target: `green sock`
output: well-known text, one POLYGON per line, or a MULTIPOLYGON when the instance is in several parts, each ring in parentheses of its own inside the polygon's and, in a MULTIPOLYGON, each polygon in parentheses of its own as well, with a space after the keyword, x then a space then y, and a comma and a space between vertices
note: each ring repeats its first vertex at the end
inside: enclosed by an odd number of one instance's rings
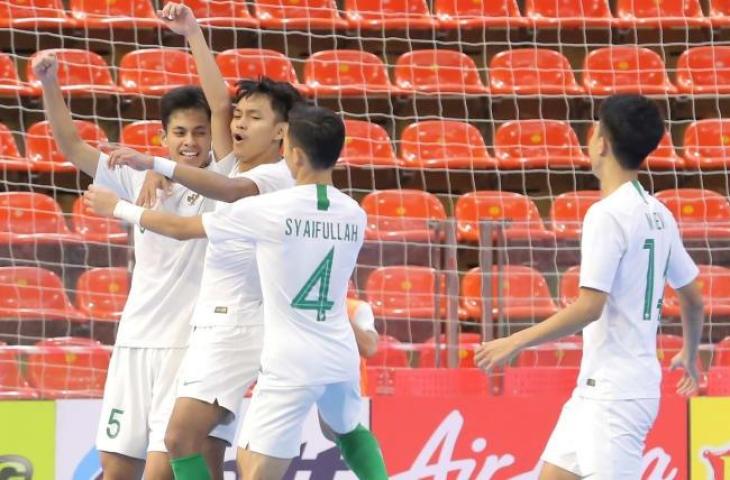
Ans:
POLYGON ((388 476, 381 451, 377 440, 370 431, 359 424, 352 432, 338 436, 337 443, 345 462, 359 480, 388 480, 388 476))
POLYGON ((212 480, 208 467, 202 455, 198 454, 188 456, 172 459, 171 458, 170 462, 174 475, 175 480, 212 480))

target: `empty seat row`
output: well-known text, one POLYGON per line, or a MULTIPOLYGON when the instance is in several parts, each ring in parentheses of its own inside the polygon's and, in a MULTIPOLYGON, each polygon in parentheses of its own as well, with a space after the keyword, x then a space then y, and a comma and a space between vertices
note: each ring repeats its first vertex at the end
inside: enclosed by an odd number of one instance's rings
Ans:
MULTIPOLYGON (((408 126, 402 133, 400 140, 400 157, 396 156, 392 140, 383 127, 366 121, 345 120, 347 136, 340 160, 342 166, 376 168, 495 170, 552 169, 588 169, 591 161, 583 151, 578 137, 568 123, 556 120, 528 120, 507 122, 497 129, 494 140, 494 156, 490 155, 482 135, 475 126, 462 122, 445 120, 417 122, 408 126)), ((685 131, 682 157, 678 156, 668 133, 663 138, 658 148, 647 158, 644 167, 650 170, 722 170, 730 166, 730 120, 707 119, 693 122, 685 131)), ((48 123, 44 121, 30 126, 25 134, 25 156, 21 155, 11 131, 0 123, 0 168, 8 171, 69 173, 76 172, 76 167, 63 156, 52 137, 48 123)), ((152 155, 167 156, 167 151, 161 144, 161 124, 157 121, 141 121, 125 125, 120 136, 120 143, 152 155)), ((103 146, 108 140, 104 131, 94 123, 76 120, 75 124, 81 138, 94 146, 103 146)), ((592 128, 586 137, 586 145, 592 134, 592 128)))
MULTIPOLYGON (((685 51, 678 60, 675 85, 670 81, 663 59, 654 51, 637 46, 617 46, 597 49, 589 53, 585 59, 581 85, 577 82, 572 67, 562 54, 554 50, 534 48, 514 49, 498 53, 490 61, 488 86, 484 83, 475 62, 463 53, 451 50, 418 50, 401 55, 394 66, 395 83, 391 83, 387 68, 381 59, 371 53, 353 50, 328 50, 315 53, 306 60, 304 66, 304 82, 300 84, 289 58, 276 51, 255 49, 231 49, 218 54, 217 61, 232 90, 237 80, 265 75, 294 83, 303 93, 318 96, 360 96, 368 94, 410 95, 416 93, 428 94, 529 95, 589 95, 600 96, 618 93, 639 93, 651 95, 730 93, 730 46, 693 47, 685 51)), ((185 51, 172 49, 144 49, 128 53, 120 60, 118 85, 114 82, 108 64, 97 53, 74 49, 54 49, 61 63, 59 81, 63 90, 70 94, 130 94, 161 95, 175 87, 199 83, 192 56, 185 51)), ((20 81, 12 58, 0 53, 0 95, 40 95, 41 87, 28 64, 26 75, 28 83, 20 81)))
MULTIPOLYGON (((371 30, 437 29, 442 30, 458 29, 531 27, 536 28, 593 28, 600 27, 633 28, 722 27, 727 25, 727 16, 730 6, 726 0, 711 0, 708 18, 703 15, 699 0, 667 1, 658 3, 653 0, 618 0, 616 18, 612 15, 607 0, 526 0, 524 18, 515 0, 492 0, 480 2, 471 0, 435 0, 431 14, 426 0, 344 0, 344 17, 339 12, 334 0, 254 0, 252 14, 243 2, 190 0, 186 2, 205 26, 224 27, 323 30, 342 30, 346 29, 371 30)), ((19 4, 7 3, 0 13, 1 26, 18 28, 61 27, 70 28, 152 28, 160 25, 149 0, 126 0, 111 2, 99 0, 70 0, 70 16, 66 13, 60 0, 33 0, 19 4)))
POLYGON ((45 339, 28 348, 9 347, 0 342, 0 399, 71 398, 96 398, 101 397, 103 390, 110 358, 110 349, 93 340, 73 337, 62 337, 45 339))

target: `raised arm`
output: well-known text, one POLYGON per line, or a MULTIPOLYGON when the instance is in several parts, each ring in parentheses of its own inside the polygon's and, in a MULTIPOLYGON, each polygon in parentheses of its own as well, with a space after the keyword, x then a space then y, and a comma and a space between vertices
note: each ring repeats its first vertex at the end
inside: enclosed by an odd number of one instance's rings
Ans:
POLYGON ((43 100, 46 116, 50 124, 53 136, 60 150, 67 159, 85 173, 93 177, 96 173, 100 151, 89 145, 80 138, 62 94, 58 81, 58 62, 54 54, 47 53, 37 57, 33 60, 32 67, 36 77, 40 80, 43 92, 43 100))
POLYGON ((116 166, 125 165, 137 170, 153 170, 174 181, 208 198, 229 203, 250 196, 259 194, 258 186, 252 180, 243 177, 231 178, 208 170, 180 164, 164 158, 146 155, 129 148, 121 148, 110 153, 109 166, 116 166))
POLYGON ((178 240, 186 240, 206 237, 201 216, 183 217, 169 213, 145 209, 120 199, 116 194, 106 189, 91 184, 84 196, 85 205, 93 209, 97 214, 108 217, 115 217, 140 226, 145 229, 178 240))
POLYGON ((226 83, 211 51, 207 44, 203 33, 190 8, 180 3, 167 3, 159 13, 160 17, 172 31, 185 36, 191 50, 201 82, 201 86, 211 110, 212 116, 211 120, 212 142, 216 160, 222 159, 232 151, 232 140, 230 126, 232 114, 231 101, 226 83))

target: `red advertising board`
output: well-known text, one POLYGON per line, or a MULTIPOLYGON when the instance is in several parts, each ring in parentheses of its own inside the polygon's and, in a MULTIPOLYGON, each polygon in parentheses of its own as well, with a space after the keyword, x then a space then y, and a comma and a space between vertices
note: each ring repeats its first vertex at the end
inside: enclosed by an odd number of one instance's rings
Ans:
MULTIPOLYGON (((566 399, 564 395, 533 397, 485 397, 480 399, 383 397, 375 397, 371 402, 372 426, 381 444, 391 480, 413 480, 422 479, 445 480, 535 480, 539 471, 539 458, 566 399)), ((643 480, 677 480, 687 478, 687 401, 675 396, 669 396, 662 401, 659 417, 648 439, 644 457, 643 480)))

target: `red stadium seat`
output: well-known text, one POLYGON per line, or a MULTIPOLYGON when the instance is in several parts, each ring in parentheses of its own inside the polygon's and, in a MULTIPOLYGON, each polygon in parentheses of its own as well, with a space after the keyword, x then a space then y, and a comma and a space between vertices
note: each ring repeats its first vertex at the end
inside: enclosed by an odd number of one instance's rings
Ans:
POLYGON ((184 51, 166 48, 138 50, 126 54, 122 57, 119 68, 119 78, 121 87, 126 94, 160 96, 172 89, 181 86, 198 84, 199 80, 195 64, 191 54, 184 51))
POLYGON ((581 236, 583 219, 589 208, 600 199, 600 191, 594 191, 579 191, 563 193, 555 197, 552 204, 550 213, 551 227, 558 239, 569 240, 579 240, 581 236))
POLYGON ((78 197, 73 204, 72 219, 71 217, 73 230, 85 242, 100 243, 105 245, 112 244, 127 245, 129 236, 119 220, 98 216, 91 210, 85 206, 81 197, 78 197))
POLYGON ((42 94, 40 82, 36 77, 31 67, 34 58, 46 52, 55 53, 59 63, 58 80, 63 92, 69 94, 78 96, 105 95, 119 94, 120 90, 114 83, 109 66, 102 57, 93 52, 79 49, 52 49, 37 52, 31 56, 26 65, 26 75, 31 87, 33 94, 38 95, 42 94))
POLYGON ((106 321, 119 321, 129 293, 130 277, 128 270, 123 267, 112 267, 110 268, 97 268, 86 271, 78 280, 76 288, 76 305, 79 310, 91 319, 106 321))
MULTIPOLYGON (((726 317, 730 316, 730 269, 724 267, 709 265, 699 265, 700 273, 698 279, 702 291, 702 295, 705 305, 705 316, 711 316, 726 317)), ((665 316, 673 318, 679 318, 681 313, 678 296, 674 290, 667 287, 663 301, 664 308, 663 312, 665 316)))
MULTIPOLYGON (((669 367, 672 359, 676 354, 680 352, 683 346, 684 342, 681 336, 665 334, 661 334, 657 336, 657 356, 662 367, 669 367)), ((701 370, 701 363, 698 357, 697 364, 701 370)))
POLYGON ((391 140, 384 128, 379 125, 365 121, 353 120, 345 120, 346 136, 344 145, 339 160, 339 164, 355 167, 373 167, 392 168, 398 165, 399 161, 395 156, 391 140))
POLYGON ((28 383, 21 373, 19 362, 17 358, 16 350, 11 347, 7 347, 3 342, 0 342, 0 400, 10 400, 33 399, 38 398, 38 394, 28 383))
MULTIPOLYGON (((658 146, 646 159, 641 166, 649 171, 664 170, 680 170, 686 167, 686 162, 682 157, 678 156, 673 145, 669 131, 666 131, 658 146)), ((587 139, 587 143, 589 143, 597 124, 592 124, 588 132, 587 139)))
POLYGON ((548 240, 555 238, 553 233, 546 230, 536 205, 530 198, 517 193, 501 191, 478 191, 462 195, 457 201, 455 209, 455 216, 457 220, 457 237, 459 241, 475 243, 479 241, 479 231, 478 222, 485 221, 505 222, 504 231, 507 239, 528 239, 533 241, 548 240))
MULTIPOLYGON (((462 333, 458 335, 458 368, 474 368, 474 350, 482 341, 481 335, 477 333, 462 333)), ((418 366, 421 368, 432 368, 436 367, 436 343, 433 337, 422 344, 417 346, 417 350, 420 352, 418 366)), ((441 335, 439 339, 439 366, 443 367, 447 366, 448 353, 446 347, 446 335, 441 335)))
POLYGON ((78 26, 84 29, 132 29, 136 30, 162 27, 163 23, 157 18, 153 7, 149 0, 70 0, 70 11, 78 26))
MULTIPOLYGON (((31 165, 31 170, 41 172, 76 172, 76 167, 63 156, 53 138, 47 120, 32 125, 26 132, 26 156, 31 165)), ((103 130, 97 125, 88 121, 74 120, 78 132, 82 140, 96 147, 101 143, 109 142, 103 130)))
POLYGON ((435 288, 436 282, 436 272, 433 268, 414 266, 389 266, 378 268, 371 273, 367 281, 366 290, 367 301, 371 304, 375 316, 379 318, 420 319, 433 319, 436 314, 435 288))
POLYGON ((730 26, 730 0, 709 0, 709 18, 713 28, 725 28, 730 26))
POLYGON ((693 122, 685 131, 683 144, 684 148, 684 157, 688 168, 707 170, 722 170, 730 167, 730 120, 720 119, 706 119, 693 122))
POLYGON ((31 95, 33 92, 28 85, 20 81, 13 59, 6 53, 0 52, 0 97, 10 97, 31 95))
POLYGON ((557 120, 523 120, 521 121, 511 121, 504 124, 497 130, 494 141, 495 155, 500 168, 514 170, 540 168, 590 168, 590 160, 582 151, 577 136, 568 123, 557 120))
POLYGON ((527 26, 527 21, 521 16, 516 0, 495 0, 485 1, 463 0, 435 0, 434 13, 438 21, 439 29, 461 29, 465 30, 472 29, 499 28, 517 28, 527 26))
POLYGON ((5 192, 0 194, 0 243, 24 243, 35 244, 44 242, 54 244, 66 242, 76 242, 80 240, 78 236, 71 233, 66 224, 62 211, 54 199, 43 194, 26 192, 5 192))
POLYGON ((677 221, 681 232, 684 239, 727 239, 730 234, 730 202, 723 196, 711 190, 695 189, 671 189, 656 193, 656 198, 665 204, 677 221))
POLYGON ((561 28, 607 28, 613 26, 614 20, 607 0, 526 0, 526 15, 534 28, 561 28))
POLYGON ((711 22, 703 15, 699 0, 617 0, 616 8, 617 18, 616 25, 620 28, 688 28, 709 27, 711 22))
POLYGON ((225 50, 217 55, 216 61, 230 89, 235 92, 237 82, 242 79, 257 79, 262 76, 266 76, 274 80, 288 82, 300 89, 302 88, 298 81, 293 65, 287 56, 277 51, 265 49, 242 48, 225 50))
MULTIPOLYGON (((520 265, 505 265, 501 275, 497 266, 493 267, 492 276, 492 314, 495 318, 501 312, 508 320, 523 319, 535 319, 542 320, 557 312, 557 308, 551 296, 547 283, 542 275, 532 268, 520 265), (499 297, 501 287, 501 299, 499 297)), ((461 286, 461 304, 465 318, 481 319, 483 305, 482 288, 482 271, 479 267, 469 270, 462 279, 461 286)))
POLYGON ((417 50, 403 54, 398 58, 395 68, 395 84, 405 91, 412 91, 425 94, 486 94, 489 90, 484 85, 474 62, 471 58, 461 52, 449 50, 417 50))
POLYGON ((166 157, 169 155, 168 148, 162 145, 162 137, 164 134, 162 125, 160 121, 153 120, 149 121, 139 121, 126 125, 122 130, 120 137, 120 143, 125 146, 153 156, 166 157))
POLYGON ((289 30, 289 29, 312 30, 343 30, 347 28, 347 22, 339 16, 334 0, 255 0, 254 5, 255 16, 260 22, 261 26, 265 28, 289 30))
POLYGON ((715 348, 713 354, 713 359, 712 366, 719 366, 730 367, 730 337, 726 337, 715 345, 715 348))
POLYGON ((385 65, 378 57, 370 53, 354 50, 327 50, 312 54, 304 64, 304 82, 308 91, 316 96, 361 96, 379 93, 388 94, 398 91, 391 85, 385 65))
POLYGON ((193 13, 199 24, 203 27, 247 28, 257 28, 259 23, 251 14, 248 9, 246 3, 234 0, 186 0, 185 4, 192 9, 193 13))
POLYGON ((403 131, 401 136, 400 149, 403 166, 407 168, 420 169, 491 169, 496 168, 496 161, 489 156, 482 136, 477 128, 467 123, 448 120, 430 120, 411 124, 403 131))
POLYGON ((436 233, 429 223, 434 220, 446 220, 446 214, 442 204, 435 195, 418 190, 398 189, 374 191, 365 196, 362 201, 362 207, 368 215, 368 221, 366 229, 365 238, 369 240, 392 240, 418 242, 423 242, 436 240, 436 233))
POLYGON ((579 95, 584 94, 584 89, 577 83, 571 66, 566 57, 557 51, 535 48, 518 48, 504 51, 494 56, 490 62, 489 73, 490 83, 489 87, 492 94, 511 95, 579 95))
POLYGON ((35 345, 39 351, 28 354, 28 378, 31 385, 37 389, 43 398, 97 398, 102 396, 108 367, 110 359, 110 351, 97 341, 83 338, 66 337, 43 340, 35 345))
POLYGON ((677 94, 677 89, 671 83, 667 75, 664 62, 658 54, 648 49, 632 46, 618 46, 595 49, 586 56, 583 72, 583 84, 588 94, 593 95, 608 95, 624 93, 638 93, 647 95, 668 94, 677 94))
POLYGON ((696 47, 685 50, 679 58, 677 64, 676 82, 679 92, 691 95, 708 94, 716 95, 730 93, 730 46, 708 46, 706 47, 696 47))
POLYGON ((5 29, 13 28, 20 29, 43 29, 72 28, 77 24, 67 14, 64 8, 63 3, 59 0, 24 0, 19 2, 3 1, 0 5, 0 28, 5 29))
POLYGON ((29 267, 0 267, 0 318, 22 320, 59 320, 86 321, 87 319, 83 314, 74 308, 67 296, 60 279, 55 273, 41 268, 29 267))
POLYGON ((553 342, 546 343, 533 348, 529 348, 521 352, 517 359, 516 366, 521 367, 579 367, 582 359, 582 337, 576 335, 572 335, 553 342))
POLYGON ((345 15, 349 28, 360 30, 375 30, 379 31, 386 30, 433 29, 437 27, 437 22, 430 14, 426 0, 345 0, 345 15))
POLYGON ((0 123, 0 169, 11 171, 26 171, 29 167, 28 162, 21 156, 14 138, 11 132, 6 125, 0 123))
POLYGON ((368 367, 384 367, 405 368, 409 367, 408 353, 405 346, 395 338, 387 335, 380 335, 378 343, 378 349, 374 356, 367 358, 366 363, 368 367))
POLYGON ((580 279, 580 266, 573 266, 564 272, 560 281, 560 304, 565 307, 576 301, 579 295, 580 285, 579 287, 580 279))

